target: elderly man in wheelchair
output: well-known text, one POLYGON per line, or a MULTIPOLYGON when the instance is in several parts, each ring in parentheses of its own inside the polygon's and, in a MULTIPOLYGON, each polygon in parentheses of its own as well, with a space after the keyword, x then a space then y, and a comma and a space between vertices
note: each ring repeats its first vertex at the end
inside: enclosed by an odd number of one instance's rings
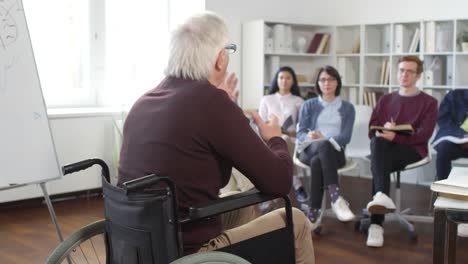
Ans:
POLYGON ((118 186, 112 186, 104 179, 103 186, 105 194, 107 259, 111 263, 168 263, 181 256, 197 252, 223 251, 235 254, 253 263, 315 263, 311 234, 311 224, 302 212, 290 206, 287 196, 292 184, 293 164, 276 118, 269 123, 264 123, 255 111, 251 115, 258 128, 258 135, 252 128, 248 119, 236 103, 238 94, 236 90, 237 80, 234 74, 226 74, 230 54, 235 52, 236 44, 230 44, 225 21, 215 14, 207 12, 190 18, 172 33, 166 77, 157 87, 147 92, 135 102, 124 123, 122 146, 119 163, 118 186), (219 190, 228 183, 233 166, 249 178, 257 190, 222 198, 218 198, 219 190), (255 218, 250 205, 277 197, 284 197, 286 207, 255 218))

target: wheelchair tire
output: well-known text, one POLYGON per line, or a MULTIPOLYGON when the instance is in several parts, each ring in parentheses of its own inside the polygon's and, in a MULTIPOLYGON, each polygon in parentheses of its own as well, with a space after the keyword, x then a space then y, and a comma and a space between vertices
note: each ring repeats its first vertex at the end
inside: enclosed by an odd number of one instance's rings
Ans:
POLYGON ((66 263, 67 258, 70 258, 68 262, 75 263, 81 263, 73 260, 71 254, 80 251, 84 256, 84 261, 82 262, 88 263, 90 256, 86 257, 81 247, 84 243, 88 243, 90 241, 92 249, 94 250, 94 254, 99 254, 96 251, 97 245, 94 245, 93 238, 100 239, 97 237, 102 236, 102 244, 104 251, 100 252, 103 256, 105 261, 105 252, 104 237, 103 237, 105 230, 105 219, 100 220, 95 222, 81 228, 75 232, 68 238, 59 244, 48 258, 45 263, 50 264, 66 263))
POLYGON ((200 264, 204 263, 217 264, 252 264, 244 259, 240 257, 226 252, 211 251, 209 252, 202 252, 191 254, 176 260, 169 264, 200 264))

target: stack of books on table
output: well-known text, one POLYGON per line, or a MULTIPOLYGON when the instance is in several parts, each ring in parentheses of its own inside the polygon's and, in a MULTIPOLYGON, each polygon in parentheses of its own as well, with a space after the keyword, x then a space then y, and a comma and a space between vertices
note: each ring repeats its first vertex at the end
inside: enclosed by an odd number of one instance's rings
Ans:
POLYGON ((468 202, 468 168, 464 167, 453 167, 449 176, 447 179, 436 181, 431 184, 431 190, 438 193, 439 196, 454 199, 460 200, 464 200, 468 202))

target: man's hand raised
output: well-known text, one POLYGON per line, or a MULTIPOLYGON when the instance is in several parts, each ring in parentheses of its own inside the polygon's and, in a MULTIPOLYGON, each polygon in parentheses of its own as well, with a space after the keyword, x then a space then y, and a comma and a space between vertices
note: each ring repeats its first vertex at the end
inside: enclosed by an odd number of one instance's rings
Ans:
POLYGON ((272 114, 270 118, 272 120, 268 122, 264 122, 256 111, 252 111, 251 114, 253 119, 257 126, 258 126, 260 135, 265 142, 268 142, 272 137, 281 136, 281 129, 279 125, 278 124, 278 118, 274 115, 272 114))

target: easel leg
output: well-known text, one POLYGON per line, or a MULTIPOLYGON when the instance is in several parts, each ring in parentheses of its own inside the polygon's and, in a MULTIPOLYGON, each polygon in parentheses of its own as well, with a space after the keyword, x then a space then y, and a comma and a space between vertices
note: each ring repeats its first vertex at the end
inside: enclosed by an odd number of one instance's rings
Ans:
POLYGON ((40 183, 40 185, 42 189, 47 206, 53 222, 55 226, 60 242, 63 242, 63 238, 61 233, 56 215, 51 201, 46 188, 45 183, 40 183))

